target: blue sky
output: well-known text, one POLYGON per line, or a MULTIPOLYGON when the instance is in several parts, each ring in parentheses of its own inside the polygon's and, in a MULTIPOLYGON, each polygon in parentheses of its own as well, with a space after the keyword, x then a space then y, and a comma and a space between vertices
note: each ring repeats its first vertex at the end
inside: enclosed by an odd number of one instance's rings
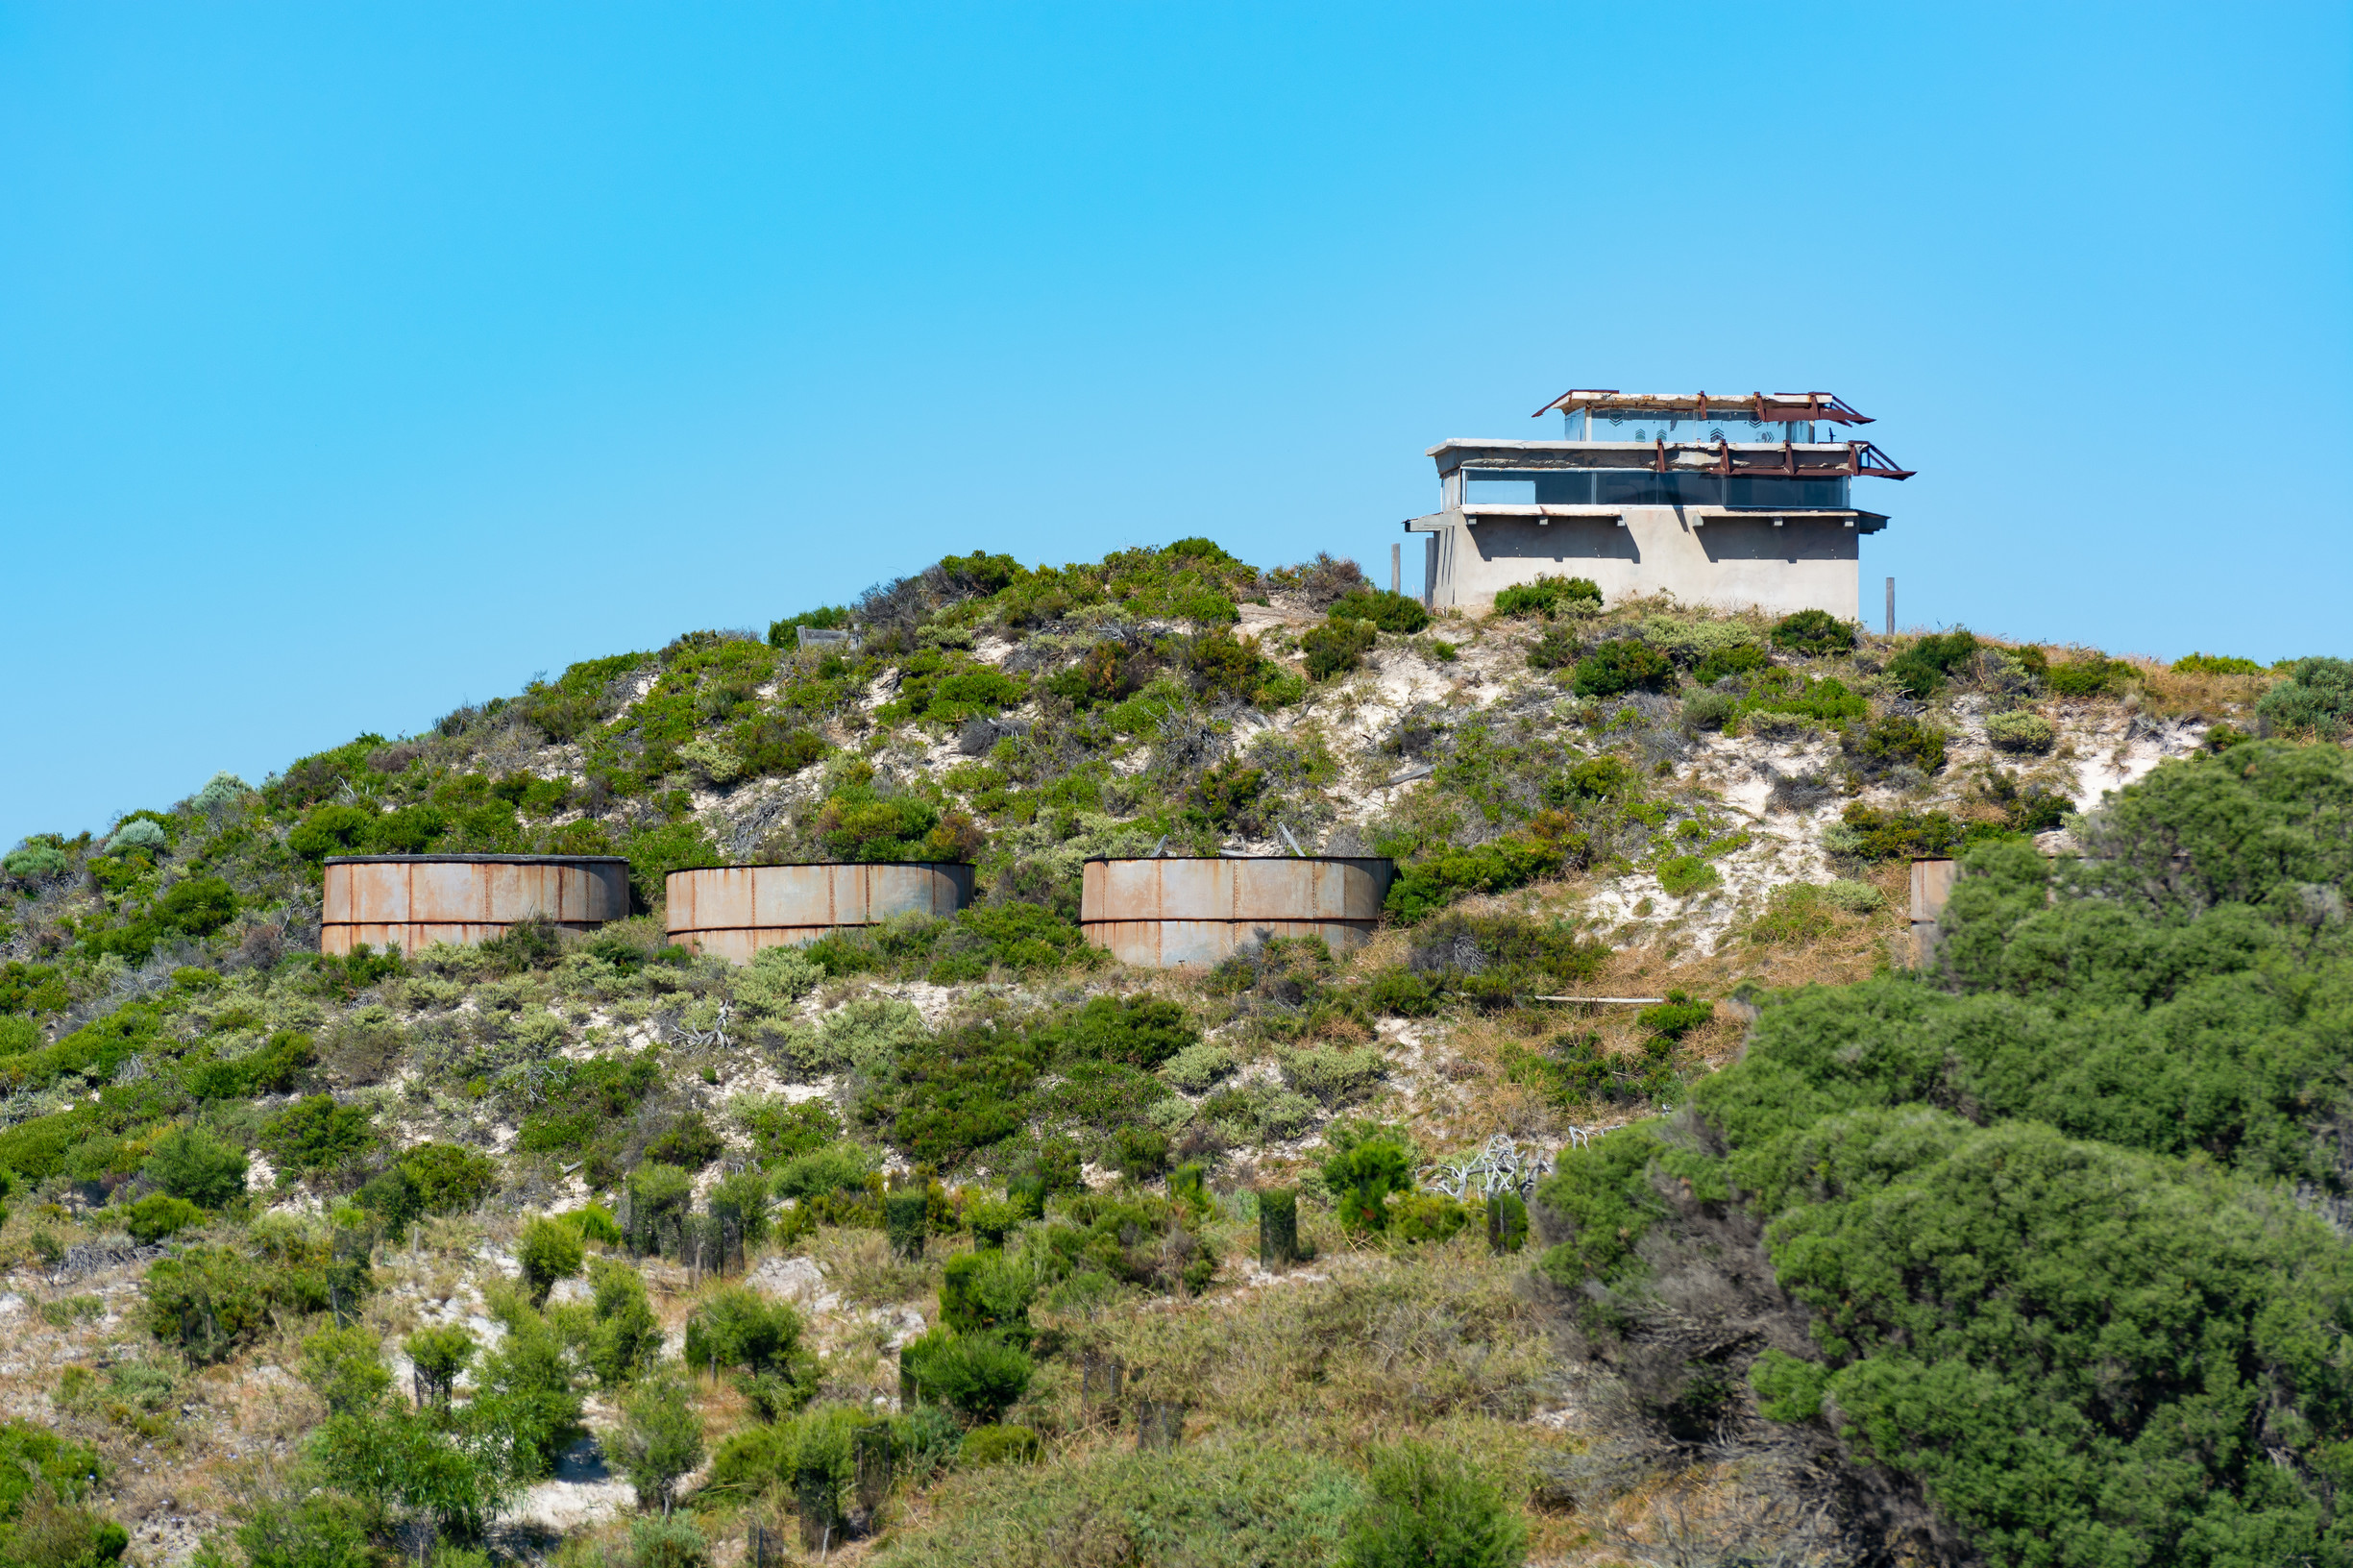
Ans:
POLYGON ((1165 7, 0 5, 0 527, 8 625, 0 843, 178 798, 220 768, 253 778, 365 729, 397 734, 572 661, 797 611, 974 547, 1056 562, 1201 532, 1267 566, 1330 548, 1376 568, 1435 489, 1423 449, 1444 436, 1550 434, 1527 415, 1564 388, 1831 390, 1880 418, 1869 432, 1920 477, 1863 484, 1896 522, 1865 545, 1864 583, 1899 576, 1901 619, 2148 652, 2347 653, 2347 425, 2353 413, 2353 37, 2345 7, 1165 7))

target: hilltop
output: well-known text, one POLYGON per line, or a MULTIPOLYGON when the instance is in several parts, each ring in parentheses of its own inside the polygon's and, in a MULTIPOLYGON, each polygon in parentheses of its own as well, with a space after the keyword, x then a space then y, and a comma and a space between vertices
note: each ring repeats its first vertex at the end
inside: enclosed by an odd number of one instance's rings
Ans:
POLYGON ((1487 619, 1431 614, 1330 557, 1268 572, 1194 539, 1054 569, 975 551, 834 605, 586 662, 409 736, 373 735, 88 832, 34 836, 6 857, 0 990, 0 1171, 8 1172, 0 1437, 51 1480, 0 1493, 0 1558, 345 1566, 381 1553, 731 1564, 759 1525, 877 1562, 1365 1561, 1448 1518, 1478 1562, 1709 1561, 1773 1549, 1805 1561, 2341 1560, 2334 1500, 2353 1430, 2344 1344, 2345 881, 2353 666, 2193 657, 2173 665, 1954 632, 1876 638, 1817 613, 1778 619, 1600 599, 1573 579, 1509 591, 1487 619), (1274 941, 1209 973, 1126 969, 1080 940, 1079 868, 1089 856, 1289 852, 1397 859, 1384 930, 1357 953, 1274 941), (527 928, 487 946, 319 958, 321 862, 336 853, 616 853, 628 859, 637 913, 592 934, 527 928), (823 859, 973 861, 976 905, 728 967, 667 943, 662 878, 686 867, 823 859), (1912 856, 1966 859, 1935 966, 1905 969, 1912 856), (1458 1202, 1445 1170, 1498 1140, 1558 1170, 1507 1202, 1458 1202), (1262 1257, 1262 1221, 1295 1213, 1301 1258, 1262 1257), (1659 997, 1638 1008, 1558 1003, 1560 994, 1659 997), (861 1464, 888 1429, 892 1479, 861 1464))

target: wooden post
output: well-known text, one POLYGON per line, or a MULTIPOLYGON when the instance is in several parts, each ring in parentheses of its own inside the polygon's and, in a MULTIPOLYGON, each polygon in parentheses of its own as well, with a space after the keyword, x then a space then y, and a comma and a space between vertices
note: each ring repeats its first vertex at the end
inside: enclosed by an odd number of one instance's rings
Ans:
POLYGON ((1402 544, 1392 542, 1391 561, 1392 573, 1391 593, 1399 593, 1402 589, 1402 544))
POLYGON ((1888 637, 1894 636, 1896 629, 1896 579, 1891 576, 1886 578, 1885 632, 1888 637))

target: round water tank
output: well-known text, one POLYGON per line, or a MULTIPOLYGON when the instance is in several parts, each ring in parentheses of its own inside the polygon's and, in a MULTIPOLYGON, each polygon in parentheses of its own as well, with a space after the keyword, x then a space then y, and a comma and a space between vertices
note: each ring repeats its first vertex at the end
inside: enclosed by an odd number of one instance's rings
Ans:
POLYGON ((694 951, 746 964, 761 948, 806 943, 836 930, 875 924, 895 914, 921 913, 946 918, 965 908, 971 899, 973 868, 964 863, 822 863, 819 864, 708 868, 671 872, 667 879, 668 928, 672 942, 694 951))
POLYGON ((1395 868, 1389 859, 1315 857, 1215 858, 1091 859, 1085 864, 1080 922, 1088 940, 1129 965, 1162 968, 1214 965, 1260 937, 1320 937, 1336 951, 1361 945, 1375 930, 1395 868))
POLYGON ((515 923, 543 919, 568 929, 586 930, 628 915, 628 862, 614 856, 391 855, 326 859, 320 946, 322 953, 340 957, 360 943, 412 952, 435 943, 473 944, 502 936, 515 923))

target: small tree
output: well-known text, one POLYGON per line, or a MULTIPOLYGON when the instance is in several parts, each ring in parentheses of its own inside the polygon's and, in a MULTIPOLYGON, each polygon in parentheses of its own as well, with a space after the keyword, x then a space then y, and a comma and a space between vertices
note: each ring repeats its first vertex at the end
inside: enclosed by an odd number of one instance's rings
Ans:
POLYGON ((517 1255, 533 1307, 544 1307, 555 1282, 580 1273, 585 1250, 578 1233, 573 1227, 551 1220, 537 1217, 527 1224, 517 1246, 517 1255))
POLYGON ((390 1386, 391 1374, 381 1361, 377 1335, 361 1327, 324 1329, 308 1336, 302 1345, 301 1376, 327 1403, 331 1414, 348 1414, 374 1409, 390 1386))
POLYGON ((623 1403, 624 1421, 615 1446, 620 1468, 634 1488, 641 1508, 650 1509, 657 1504, 667 1517, 674 1500, 677 1482, 700 1463, 704 1451, 701 1424, 690 1405, 686 1387, 677 1378, 665 1376, 645 1380, 623 1403))
POLYGON ((414 1367, 415 1398, 420 1407, 429 1405, 445 1409, 450 1404, 455 1381, 475 1355, 477 1345, 470 1332, 460 1325, 423 1329, 410 1335, 404 1346, 414 1367))
POLYGON ((733 1285, 713 1293, 691 1314, 685 1330, 684 1356, 690 1369, 717 1371, 723 1367, 737 1373, 740 1386, 768 1421, 797 1408, 815 1394, 818 1368, 816 1359, 801 1347, 802 1323, 791 1304, 774 1302, 745 1286, 733 1285))

